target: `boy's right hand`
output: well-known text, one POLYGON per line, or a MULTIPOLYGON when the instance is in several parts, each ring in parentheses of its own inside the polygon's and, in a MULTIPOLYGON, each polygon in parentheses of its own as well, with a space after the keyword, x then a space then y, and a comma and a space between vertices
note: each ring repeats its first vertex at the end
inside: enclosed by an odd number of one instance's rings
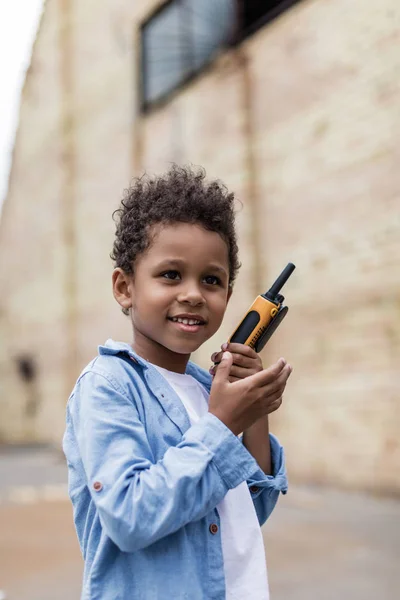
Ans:
POLYGON ((209 401, 209 412, 215 415, 220 420, 237 436, 262 417, 276 410, 281 405, 283 392, 292 369, 282 358, 270 367, 238 381, 229 383, 229 375, 233 360, 232 353, 224 352, 213 381, 209 401))

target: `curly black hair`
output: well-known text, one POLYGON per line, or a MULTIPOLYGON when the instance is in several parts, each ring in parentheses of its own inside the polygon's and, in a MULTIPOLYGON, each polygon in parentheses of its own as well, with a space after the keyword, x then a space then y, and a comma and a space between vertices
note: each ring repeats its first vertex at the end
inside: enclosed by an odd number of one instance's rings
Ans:
POLYGON ((232 287, 240 265, 238 258, 238 248, 235 227, 234 195, 219 181, 205 182, 206 173, 204 169, 173 165, 166 174, 152 178, 147 175, 135 179, 130 188, 125 191, 120 208, 113 212, 113 217, 117 224, 113 250, 110 256, 116 266, 128 273, 133 273, 136 258, 149 248, 152 240, 149 234, 151 226, 160 223, 172 223, 177 222, 199 224, 206 229, 220 234, 228 246, 229 266, 229 285, 232 287))

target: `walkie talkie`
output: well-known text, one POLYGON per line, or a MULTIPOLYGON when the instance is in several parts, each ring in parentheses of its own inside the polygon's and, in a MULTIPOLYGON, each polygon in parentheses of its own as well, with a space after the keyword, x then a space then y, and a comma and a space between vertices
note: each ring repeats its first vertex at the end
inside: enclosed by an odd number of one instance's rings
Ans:
POLYGON ((295 269, 295 264, 289 263, 276 280, 270 289, 264 294, 258 296, 248 310, 242 321, 230 338, 228 342, 235 343, 241 343, 249 346, 257 352, 261 351, 288 312, 288 306, 283 306, 284 298, 280 293, 281 289, 295 269))

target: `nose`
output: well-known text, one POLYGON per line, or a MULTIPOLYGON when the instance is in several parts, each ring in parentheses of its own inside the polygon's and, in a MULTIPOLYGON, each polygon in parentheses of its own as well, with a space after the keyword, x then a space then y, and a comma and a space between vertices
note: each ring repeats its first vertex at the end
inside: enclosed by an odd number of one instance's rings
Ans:
POLYGON ((192 281, 187 283, 185 287, 181 289, 177 298, 178 302, 184 304, 188 304, 192 306, 200 306, 205 304, 205 299, 203 295, 200 287, 197 282, 192 281))

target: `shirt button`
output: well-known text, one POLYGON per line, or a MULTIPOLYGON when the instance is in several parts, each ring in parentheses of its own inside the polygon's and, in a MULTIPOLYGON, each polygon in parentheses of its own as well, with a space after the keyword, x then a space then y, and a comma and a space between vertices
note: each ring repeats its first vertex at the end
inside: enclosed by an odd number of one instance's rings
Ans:
POLYGON ((259 487, 252 485, 254 486, 250 486, 250 492, 254 494, 258 492, 259 491, 259 487))
POLYGON ((217 524, 214 523, 210 525, 209 528, 210 534, 211 532, 214 536, 218 531, 219 529, 217 524))
POLYGON ((103 487, 101 482, 97 481, 93 483, 93 489, 97 492, 101 491, 102 487, 103 487))

